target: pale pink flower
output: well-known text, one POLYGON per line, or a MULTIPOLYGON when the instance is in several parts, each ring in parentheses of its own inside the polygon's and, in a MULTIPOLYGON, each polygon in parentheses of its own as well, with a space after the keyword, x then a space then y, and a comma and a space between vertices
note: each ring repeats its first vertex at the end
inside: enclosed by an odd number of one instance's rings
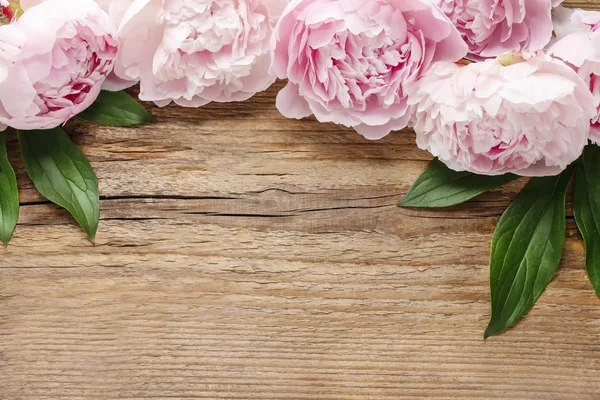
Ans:
POLYGON ((429 74, 421 79, 410 94, 410 103, 414 105, 415 112, 412 123, 416 133, 418 147, 429 151, 453 169, 487 175, 511 173, 527 176, 542 176, 558 174, 579 157, 588 140, 590 128, 589 120, 596 112, 593 99, 585 82, 567 65, 540 52, 536 55, 509 53, 498 58, 464 66, 446 62, 435 65, 429 74))
POLYGON ((542 50, 552 37, 553 27, 551 13, 552 7, 560 4, 563 0, 434 0, 455 24, 469 48, 469 58, 477 60, 484 58, 492 58, 509 51, 536 50, 542 50))
POLYGON ((593 95, 596 112, 591 121, 591 128, 590 139, 600 144, 600 12, 579 10, 567 11, 561 10, 559 14, 569 17, 557 23, 557 41, 548 50, 549 54, 564 61, 570 66, 584 79, 593 95))
POLYGON ((267 89, 276 79, 267 73, 271 58, 269 43, 273 25, 286 0, 134 0, 126 10, 121 22, 118 34, 121 46, 114 72, 120 81, 111 80, 109 88, 115 90, 140 81, 140 99, 154 102, 161 106, 174 102, 182 106, 197 107, 213 101, 221 102, 246 100, 256 93, 267 89))
POLYGON ((427 0, 384 1, 380 0, 294 0, 286 8, 276 28, 273 40, 274 58, 271 70, 280 78, 287 78, 290 82, 277 96, 277 108, 288 118, 301 118, 314 114, 320 122, 332 122, 354 128, 357 132, 370 139, 377 139, 405 127, 410 117, 406 90, 436 61, 456 61, 465 56, 467 49, 457 30, 439 8, 427 0))
POLYGON ((91 0, 49 0, 25 9, 25 13, 17 20, 8 25, 0 27, 0 36, 8 29, 16 31, 24 38, 17 58, 8 70, 8 75, 0 85, 0 123, 19 129, 48 129, 58 126, 90 106, 96 98, 106 77, 111 70, 117 51, 117 43, 114 36, 116 29, 106 14, 91 0))

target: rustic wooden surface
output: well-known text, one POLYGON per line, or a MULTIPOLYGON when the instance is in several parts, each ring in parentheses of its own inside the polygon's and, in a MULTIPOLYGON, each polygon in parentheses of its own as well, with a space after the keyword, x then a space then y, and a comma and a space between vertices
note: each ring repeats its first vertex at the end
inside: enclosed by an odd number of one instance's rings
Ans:
MULTIPOLYGON (((98 172, 102 196, 101 222, 96 245, 91 245, 67 213, 39 198, 23 171, 13 132, 9 146, 21 185, 21 215, 15 236, 8 249, 0 252, 0 400, 83 399, 212 399, 341 400, 443 398, 476 399, 600 399, 600 303, 585 276, 582 241, 570 216, 563 263, 553 283, 530 314, 513 329, 484 343, 482 335, 489 315, 488 265, 489 247, 494 225, 523 182, 480 197, 465 205, 442 211, 405 210, 395 207, 431 157, 415 147, 413 133, 397 133, 379 142, 368 142, 352 131, 311 120, 294 121, 281 118, 273 104, 278 85, 244 104, 210 105, 196 111, 174 107, 150 110, 161 123, 136 129, 111 129, 74 124, 68 126, 98 172)), ((570 5, 594 6, 580 1, 570 5)))

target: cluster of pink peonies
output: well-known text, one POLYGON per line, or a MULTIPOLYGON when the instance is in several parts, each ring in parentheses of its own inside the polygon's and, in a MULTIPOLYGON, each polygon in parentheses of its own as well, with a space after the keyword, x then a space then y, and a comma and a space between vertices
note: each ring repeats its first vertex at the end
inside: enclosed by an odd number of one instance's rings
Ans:
POLYGON ((5 14, 11 18, 11 23, 0 27, 0 123, 19 129, 49 129, 62 124, 91 105, 101 90, 120 90, 140 83, 140 100, 152 101, 161 107, 173 102, 183 106, 198 107, 213 101, 222 102, 245 100, 266 89, 277 79, 268 73, 272 58, 271 37, 276 21, 286 4, 284 0, 97 0, 26 0, 16 1, 0 0, 5 14))
POLYGON ((185 107, 198 107, 211 102, 242 101, 267 88, 278 78, 287 79, 287 86, 277 95, 277 108, 288 118, 302 118, 313 114, 318 120, 351 127, 368 139, 378 139, 409 126, 416 130, 418 146, 433 153, 453 169, 491 175, 509 172, 533 176, 557 174, 578 158, 589 139, 600 143, 600 13, 564 10, 557 0, 285 0, 65 0, 0 0, 12 23, 0 27, 0 128, 47 129, 61 125, 93 103, 101 89, 118 91, 139 83, 140 99, 164 106, 172 102, 185 107))

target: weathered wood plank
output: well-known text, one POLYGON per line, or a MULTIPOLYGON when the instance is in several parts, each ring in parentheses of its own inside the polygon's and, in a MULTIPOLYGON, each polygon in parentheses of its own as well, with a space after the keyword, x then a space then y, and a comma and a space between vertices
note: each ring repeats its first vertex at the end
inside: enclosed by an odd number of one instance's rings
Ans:
MULTIPOLYGON (((431 158, 416 148, 412 132, 399 133, 377 142, 368 142, 352 131, 312 120, 292 121, 283 119, 273 106, 278 85, 244 104, 210 105, 197 111, 173 107, 152 110, 160 124, 136 129, 101 128, 75 123, 68 126, 98 171, 102 195, 102 218, 96 244, 92 246, 67 214, 38 197, 24 172, 13 135, 9 146, 21 185, 22 210, 16 235, 0 258, 0 398, 9 400, 72 399, 211 399, 344 400, 425 398, 495 399, 596 399, 600 393, 600 303, 585 276, 582 243, 572 219, 568 222, 568 239, 561 269, 540 302, 517 328, 484 342, 482 336, 489 314, 488 268, 489 246, 495 223, 523 183, 519 181, 467 204, 441 211, 405 210, 395 206, 431 158)), ((600 1, 572 2, 568 4, 600 9, 600 1)))

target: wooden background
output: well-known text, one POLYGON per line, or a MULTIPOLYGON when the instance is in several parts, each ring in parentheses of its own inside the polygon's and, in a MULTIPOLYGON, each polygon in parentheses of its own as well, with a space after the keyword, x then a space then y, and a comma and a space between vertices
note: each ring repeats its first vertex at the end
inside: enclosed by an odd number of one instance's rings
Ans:
MULTIPOLYGON (((91 245, 68 214, 37 195, 23 170, 13 131, 9 147, 21 186, 21 214, 15 237, 0 259, 0 400, 83 399, 210 399, 341 400, 443 398, 476 399, 600 399, 600 303, 585 275, 582 242, 570 212, 563 266, 538 304, 517 327, 484 343, 482 335, 489 317, 488 258, 493 227, 523 181, 446 211, 402 210, 395 206, 431 158, 416 148, 412 132, 397 133, 377 142, 368 142, 352 131, 313 120, 286 120, 275 110, 274 99, 281 83, 244 104, 212 105, 196 110, 178 108, 150 109, 160 124, 132 129, 117 129, 70 123, 69 128, 98 172, 102 197, 101 221, 96 245, 91 245)), ((600 0, 568 3, 600 9, 600 0)))

